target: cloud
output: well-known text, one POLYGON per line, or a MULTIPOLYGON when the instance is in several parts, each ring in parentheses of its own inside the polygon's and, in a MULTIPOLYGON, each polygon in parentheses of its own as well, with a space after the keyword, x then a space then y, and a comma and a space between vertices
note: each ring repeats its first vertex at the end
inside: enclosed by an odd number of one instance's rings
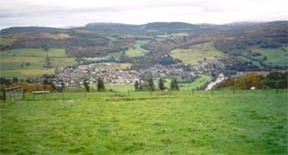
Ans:
POLYGON ((80 26, 90 22, 116 22, 140 24, 157 21, 177 21, 195 23, 217 23, 215 24, 227 23, 239 21, 256 21, 279 20, 287 20, 288 14, 286 7, 286 0, 243 0, 239 1, 225 0, 123 0, 119 1, 111 0, 98 1, 94 0, 40 0, 11 0, 1 2, 0 11, 0 23, 1 27, 14 26, 40 25, 45 26, 54 26, 56 25, 62 27, 74 25, 76 26, 80 26))

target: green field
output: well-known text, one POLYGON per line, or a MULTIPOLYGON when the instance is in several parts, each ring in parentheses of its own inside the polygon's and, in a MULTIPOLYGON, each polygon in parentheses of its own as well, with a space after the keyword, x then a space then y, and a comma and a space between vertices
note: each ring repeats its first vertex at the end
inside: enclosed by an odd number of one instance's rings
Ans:
POLYGON ((252 52, 259 53, 261 54, 261 57, 265 57, 268 59, 264 61, 262 61, 266 64, 274 66, 287 66, 288 64, 288 54, 287 47, 281 47, 283 48, 269 49, 263 49, 257 48, 259 49, 253 49, 252 52))
POLYGON ((206 43, 194 45, 188 49, 176 49, 171 51, 171 56, 174 58, 181 60, 183 63, 188 64, 195 65, 200 63, 200 61, 209 60, 217 59, 222 58, 225 56, 223 52, 216 50, 212 42, 208 43, 206 43))
POLYGON ((142 45, 148 42, 149 41, 143 40, 138 40, 140 41, 136 41, 134 45, 134 48, 129 48, 126 52, 125 50, 125 55, 129 57, 139 57, 144 56, 147 52, 148 54, 148 51, 142 48, 141 49, 141 45, 142 45))
POLYGON ((50 69, 43 68, 43 66, 46 60, 47 53, 51 60, 52 65, 56 67, 64 67, 70 65, 76 64, 74 58, 72 58, 66 55, 64 49, 49 49, 48 52, 47 52, 42 49, 24 48, 20 48, 22 49, 17 49, 0 51, 0 67, 1 75, 2 77, 13 78, 13 77, 24 78, 31 77, 40 76, 44 74, 53 74, 54 72, 54 68, 50 69))
POLYGON ((182 84, 184 83, 179 84, 180 88, 180 90, 188 90, 186 91, 190 90, 190 91, 194 89, 198 89, 202 87, 204 85, 212 80, 213 79, 209 76, 205 75, 200 75, 199 77, 195 79, 196 80, 191 83, 186 83, 182 84))
POLYGON ((123 97, 116 96, 114 92, 108 93, 87 93, 85 98, 85 93, 67 93, 63 94, 53 93, 46 96, 47 100, 41 94, 33 100, 31 94, 25 94, 26 100, 0 103, 0 120, 1 124, 0 133, 0 153, 4 155, 21 154, 97 154, 101 155, 138 154, 153 155, 168 154, 181 155, 185 154, 220 155, 248 155, 252 154, 271 155, 286 155, 288 152, 287 148, 288 116, 287 90, 281 91, 277 95, 274 90, 258 91, 236 91, 236 95, 229 91, 214 91, 214 96, 209 92, 199 91, 193 92, 155 92, 151 94, 147 92, 131 92, 130 97, 127 96, 127 92, 123 93, 123 97))
POLYGON ((123 54, 125 52, 119 51, 121 52, 113 52, 106 55, 105 57, 109 59, 114 58, 115 60, 119 60, 123 54))

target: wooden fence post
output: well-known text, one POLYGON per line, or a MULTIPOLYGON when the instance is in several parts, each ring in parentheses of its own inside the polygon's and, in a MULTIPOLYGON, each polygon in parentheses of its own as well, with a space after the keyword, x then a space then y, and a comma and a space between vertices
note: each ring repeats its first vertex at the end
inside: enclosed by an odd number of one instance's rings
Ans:
POLYGON ((22 93, 23 97, 22 95, 23 99, 25 99, 25 93, 23 87, 22 89, 22 93))
POLYGON ((3 100, 6 101, 6 92, 4 87, 2 94, 3 92, 3 100))

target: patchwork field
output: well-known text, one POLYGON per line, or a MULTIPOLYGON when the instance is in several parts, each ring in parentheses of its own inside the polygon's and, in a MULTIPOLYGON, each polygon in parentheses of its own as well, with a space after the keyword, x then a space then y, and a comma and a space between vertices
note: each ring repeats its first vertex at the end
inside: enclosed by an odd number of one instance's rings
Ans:
POLYGON ((0 66, 1 76, 3 77, 12 78, 14 77, 23 78, 39 76, 45 74, 50 74, 54 73, 54 69, 47 69, 43 67, 45 62, 46 62, 46 57, 47 53, 50 58, 52 65, 56 67, 64 67, 68 65, 71 65, 76 64, 75 60, 66 55, 64 49, 49 49, 47 52, 42 49, 22 48, 23 49, 18 49, 1 51, 0 54, 0 66))
POLYGON ((223 52, 216 50, 212 42, 209 43, 205 43, 192 46, 190 49, 176 49, 171 51, 171 56, 174 58, 181 60, 183 63, 188 64, 194 65, 199 64, 200 61, 209 60, 217 59, 221 58, 225 56, 223 52))
POLYGON ((122 92, 122 97, 113 93, 67 93, 63 94, 53 93, 46 96, 47 100, 41 95, 33 99, 31 94, 25 94, 26 100, 0 103, 0 153, 4 155, 17 154, 114 154, 148 154, 173 154, 177 155, 190 154, 234 154, 244 155, 257 154, 266 155, 270 154, 283 155, 288 153, 287 133, 288 129, 287 111, 288 107, 287 98, 287 90, 280 91, 277 95, 274 90, 258 91, 236 91, 236 95, 229 91, 214 91, 214 96, 209 92, 197 91, 192 94, 188 92, 155 92, 151 94, 147 92, 131 92, 130 97, 127 96, 127 92, 122 92))

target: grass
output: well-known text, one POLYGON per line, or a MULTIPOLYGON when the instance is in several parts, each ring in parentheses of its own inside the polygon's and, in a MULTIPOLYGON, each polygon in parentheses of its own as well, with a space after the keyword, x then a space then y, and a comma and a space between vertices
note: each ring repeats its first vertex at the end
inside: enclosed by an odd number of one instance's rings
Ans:
POLYGON ((46 58, 45 60, 47 53, 49 57, 50 57, 52 65, 58 67, 64 67, 70 65, 76 64, 75 60, 66 55, 64 49, 49 49, 48 52, 47 52, 42 49, 24 48, 20 48, 22 49, 5 50, 0 52, 0 64, 1 76, 4 77, 11 78, 16 77, 23 78, 40 76, 44 74, 50 74, 54 73, 54 69, 48 69, 43 68, 44 62, 45 64, 46 58))
POLYGON ((204 85, 212 80, 210 76, 204 75, 200 75, 199 77, 195 79, 196 80, 191 83, 186 83, 182 84, 184 83, 179 84, 180 88, 180 90, 185 90, 190 91, 194 89, 198 89, 202 87, 204 85))
MULTIPOLYGON (((75 93, 65 94, 65 99, 56 99, 44 100, 39 97, 35 100, 31 100, 31 95, 26 94, 26 100, 14 102, 0 103, 0 119, 1 123, 0 134, 0 151, 2 155, 17 154, 103 154, 107 155, 122 154, 148 154, 173 154, 177 155, 188 154, 233 154, 237 155, 260 154, 264 155, 273 154, 282 155, 287 154, 287 134, 288 130, 287 119, 287 90, 277 94, 273 91, 237 91, 235 95, 228 91, 215 91, 213 96, 208 92, 195 92, 192 96, 190 92, 173 92, 171 96, 164 92, 154 92, 151 99, 148 92, 131 93, 131 98, 114 97, 109 93, 88 93, 86 99, 83 97, 84 93, 75 93)), ((63 95, 51 93, 47 97, 54 95, 63 95)))
POLYGON ((142 48, 141 49, 141 45, 142 45, 148 42, 147 40, 139 40, 135 42, 134 47, 136 48, 129 48, 126 52, 125 50, 125 55, 129 57, 139 57, 144 56, 147 52, 148 54, 148 51, 142 48))
POLYGON ((259 49, 253 49, 252 52, 259 53, 263 56, 261 57, 267 57, 267 60, 263 61, 265 63, 269 65, 278 66, 287 66, 288 64, 288 52, 285 47, 281 47, 283 48, 269 49, 263 49, 257 48, 259 49))
POLYGON ((216 50, 213 44, 213 43, 209 42, 211 43, 206 43, 194 45, 189 49, 176 49, 171 51, 171 55, 172 57, 180 60, 184 63, 187 64, 196 65, 200 63, 202 60, 202 63, 205 59, 208 60, 212 60, 222 58, 225 56, 223 52, 216 50))
POLYGON ((107 90, 111 90, 110 89, 114 91, 120 92, 124 92, 133 91, 134 89, 134 85, 127 85, 129 84, 125 85, 119 85, 121 84, 117 85, 108 84, 106 87, 107 90))
POLYGON ((113 52, 106 55, 105 57, 109 59, 113 58, 117 60, 119 60, 123 54, 123 52, 121 51, 119 52, 113 52))
POLYGON ((65 57, 66 59, 67 55, 65 53, 64 49, 49 49, 46 53, 43 49, 35 48, 21 48, 17 49, 14 49, 1 51, 0 54, 1 57, 9 56, 11 57, 15 56, 16 57, 20 56, 29 57, 46 57, 46 55, 48 52, 49 57, 65 57))
MULTIPOLYGON (((134 85, 130 84, 106 84, 105 87, 105 89, 109 91, 111 90, 115 92, 116 90, 116 92, 127 93, 129 91, 133 91, 134 89, 134 85)), ((98 84, 94 83, 96 84, 92 84, 91 83, 90 88, 92 91, 96 91, 97 90, 97 86, 96 85, 98 84)))

